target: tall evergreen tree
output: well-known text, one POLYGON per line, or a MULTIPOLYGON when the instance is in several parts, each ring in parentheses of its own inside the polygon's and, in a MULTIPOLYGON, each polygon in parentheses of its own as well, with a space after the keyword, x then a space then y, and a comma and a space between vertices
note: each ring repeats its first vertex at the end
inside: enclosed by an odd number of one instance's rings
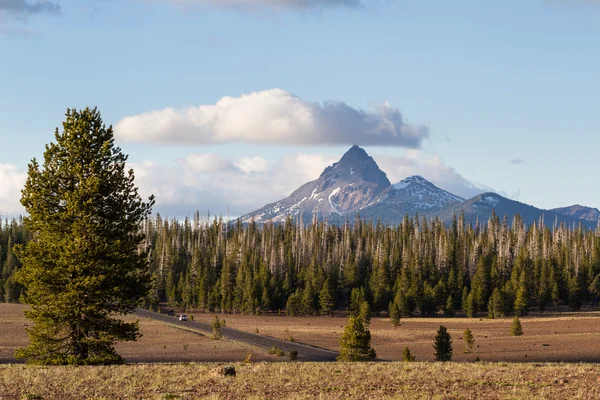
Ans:
POLYGON ((62 132, 55 131, 55 143, 47 144, 42 168, 34 158, 29 166, 28 175, 21 201, 29 215, 24 220, 28 229, 37 235, 26 247, 19 246, 16 253, 23 265, 17 277, 27 290, 26 301, 31 307, 24 314, 35 323, 28 331, 31 343, 28 347, 17 350, 16 355, 32 363, 53 364, 102 364, 123 362, 114 349, 115 342, 134 340, 139 336, 138 324, 124 321, 113 316, 132 312, 140 299, 148 293, 150 282, 146 252, 139 247, 143 242, 142 224, 149 214, 154 201, 152 197, 147 203, 143 202, 135 187, 133 170, 126 171, 126 157, 114 143, 112 128, 106 128, 97 109, 86 109, 82 111, 68 110, 62 132))

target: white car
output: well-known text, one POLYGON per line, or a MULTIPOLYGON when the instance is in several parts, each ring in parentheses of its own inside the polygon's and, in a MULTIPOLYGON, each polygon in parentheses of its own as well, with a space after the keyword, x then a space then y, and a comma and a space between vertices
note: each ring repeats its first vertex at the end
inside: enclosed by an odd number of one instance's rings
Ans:
POLYGON ((188 317, 184 314, 183 314, 179 316, 179 321, 188 321, 188 317))

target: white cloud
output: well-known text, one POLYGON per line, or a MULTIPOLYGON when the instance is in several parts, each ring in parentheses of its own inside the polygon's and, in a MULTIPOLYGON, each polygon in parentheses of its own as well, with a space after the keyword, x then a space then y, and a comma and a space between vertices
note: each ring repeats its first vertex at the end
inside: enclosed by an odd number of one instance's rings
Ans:
POLYGON ((24 187, 27 175, 26 172, 11 164, 0 164, 0 216, 16 216, 24 213, 24 210, 20 203, 20 199, 21 191, 24 187))
POLYGON ((416 150, 410 150, 401 156, 396 157, 386 155, 378 156, 374 156, 381 169, 386 172, 389 180, 393 183, 397 182, 409 176, 416 175, 420 175, 433 183, 437 186, 452 193, 467 199, 481 193, 494 190, 486 186, 477 184, 468 180, 459 173, 452 167, 448 166, 437 154, 431 154, 416 150))
POLYGON ((166 166, 150 162, 129 165, 135 170, 137 184, 144 198, 153 193, 157 200, 155 211, 171 216, 180 217, 191 214, 196 210, 221 214, 225 213, 228 207, 231 216, 239 216, 287 196, 300 185, 317 178, 325 167, 335 162, 337 158, 319 155, 298 153, 272 162, 260 157, 243 157, 237 160, 229 160, 218 155, 210 154, 199 155, 194 154, 178 160, 173 166, 166 166))
POLYGON ((187 5, 206 6, 238 9, 242 10, 263 9, 305 9, 316 8, 339 7, 362 7, 366 1, 360 0, 162 0, 178 5, 187 5))
POLYGON ((115 136, 122 141, 198 145, 216 143, 241 142, 259 144, 299 145, 371 145, 419 148, 423 140, 429 136, 429 131, 425 126, 407 124, 399 110, 386 103, 376 109, 368 111, 353 108, 342 102, 330 101, 322 103, 311 103, 283 90, 273 89, 243 95, 239 97, 224 97, 214 105, 205 105, 178 110, 171 108, 123 118, 115 127, 115 136))

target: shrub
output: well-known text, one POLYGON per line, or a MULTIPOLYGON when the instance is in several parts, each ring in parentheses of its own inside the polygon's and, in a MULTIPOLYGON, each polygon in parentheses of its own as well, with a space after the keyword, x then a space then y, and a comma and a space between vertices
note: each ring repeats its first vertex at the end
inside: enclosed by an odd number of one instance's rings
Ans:
POLYGON ((523 331, 522 326, 520 320, 518 316, 515 316, 511 325, 510 332, 511 336, 519 336, 523 335, 523 331))
POLYGON ((297 350, 293 350, 289 352, 288 356, 291 361, 298 359, 298 354, 297 350))
POLYGON ((273 346, 268 352, 268 354, 275 355, 279 357, 282 357, 286 355, 286 353, 281 349, 273 345, 273 346))
POLYGON ((436 337, 434 339, 434 344, 433 346, 435 350, 434 354, 437 361, 441 361, 443 362, 452 360, 452 340, 450 335, 447 331, 446 327, 440 326, 437 333, 436 337))

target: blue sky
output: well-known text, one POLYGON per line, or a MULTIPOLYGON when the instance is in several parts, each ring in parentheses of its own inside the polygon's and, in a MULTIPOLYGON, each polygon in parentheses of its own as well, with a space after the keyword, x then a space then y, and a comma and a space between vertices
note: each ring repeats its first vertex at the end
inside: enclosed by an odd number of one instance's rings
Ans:
POLYGON ((593 174, 599 144, 598 111, 600 104, 600 4, 594 1, 542 0, 499 1, 363 0, 331 5, 334 1, 305 0, 151 0, 40 1, 0 0, 0 134, 4 145, 0 165, 0 214, 18 213, 19 188, 29 159, 40 156, 69 107, 98 106, 106 122, 119 128, 119 144, 129 155, 143 193, 157 193, 158 211, 179 217, 198 209, 221 213, 228 206, 233 214, 245 213, 282 197, 301 184, 318 176, 321 168, 338 159, 353 142, 364 146, 394 182, 414 172, 464 197, 488 189, 544 209, 577 203, 600 207, 600 191, 593 174), (367 133, 373 126, 351 124, 354 113, 370 116, 374 124, 390 122, 384 109, 393 115, 393 127, 428 133, 407 148, 407 140, 390 140, 380 147, 367 133), (274 130, 272 114, 261 115, 267 105, 277 106, 276 117, 286 121, 293 108, 321 121, 303 129, 293 124, 285 132, 274 130), (181 109, 193 110, 194 121, 209 111, 221 119, 190 126, 181 109), (331 125, 353 130, 332 141, 334 134, 320 131, 331 125), (323 102, 332 99, 348 106, 328 112, 323 102), (118 123, 128 117, 137 122, 126 129, 118 123), (160 120, 139 117, 157 111, 160 120), (231 96, 232 108, 218 101, 231 96))

